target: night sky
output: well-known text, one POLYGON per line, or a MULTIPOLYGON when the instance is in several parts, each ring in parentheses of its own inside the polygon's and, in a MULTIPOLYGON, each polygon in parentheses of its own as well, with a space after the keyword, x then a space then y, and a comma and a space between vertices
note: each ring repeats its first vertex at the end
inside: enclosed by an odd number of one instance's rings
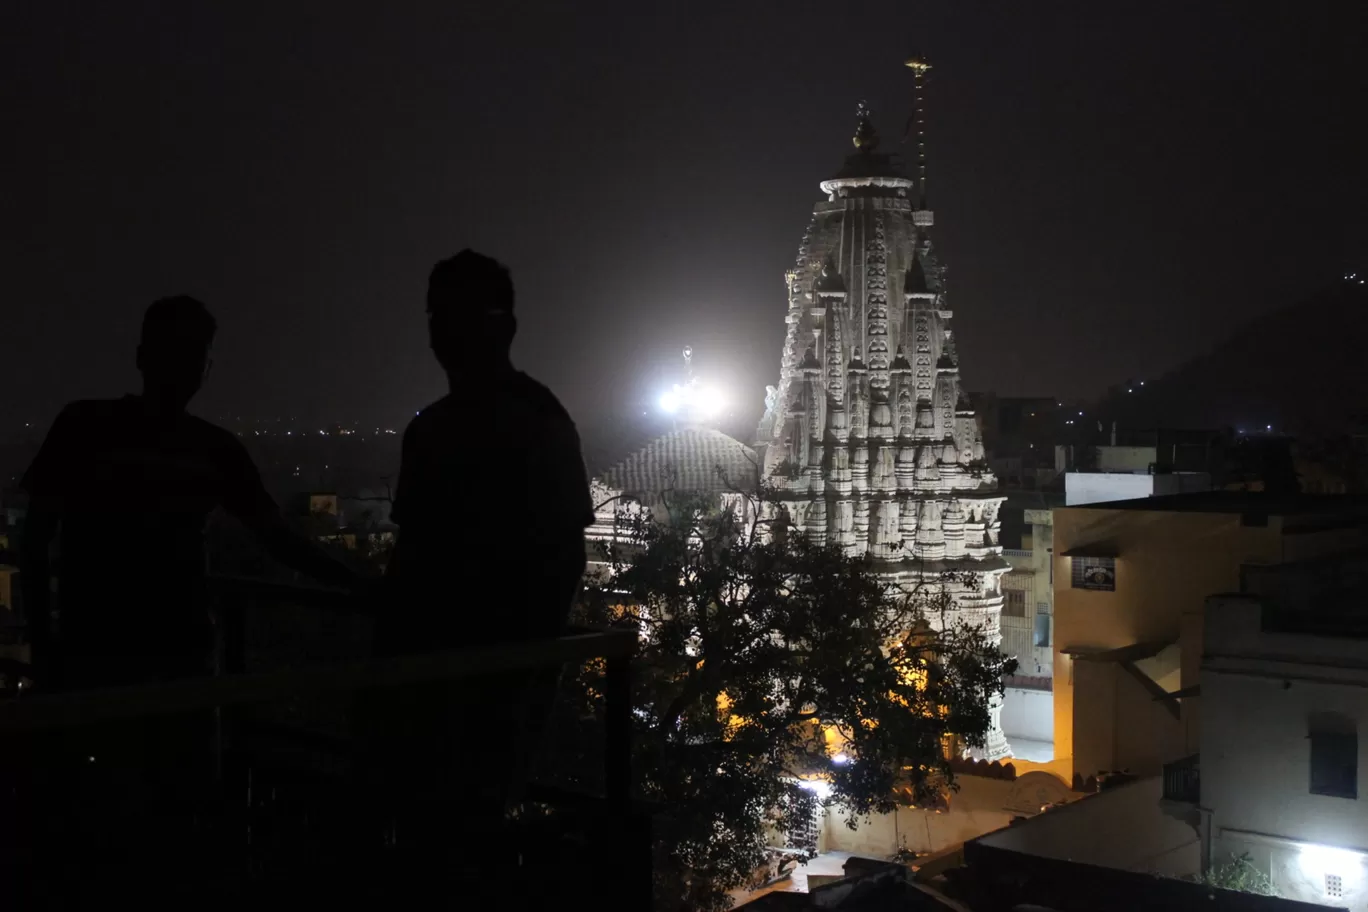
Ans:
MULTIPOLYGON (((930 200, 950 284, 967 387, 1006 393, 1089 397, 1117 379, 1150 377, 1215 344, 1250 315, 1293 302, 1352 268, 1367 272, 1364 31, 1351 3, 848 2, 553 4, 443 2, 380 4, 62 2, 12 4, 0 31, 4 196, 0 427, 47 422, 63 401, 135 389, 132 355, 140 312, 154 297, 185 292, 204 298, 221 321, 215 368, 198 412, 394 424, 445 391, 426 345, 422 309, 426 276, 433 261, 469 245, 508 262, 518 287, 521 328, 514 361, 553 388, 583 425, 608 423, 654 397, 691 343, 698 370, 727 389, 746 420, 759 416, 765 383, 776 383, 786 307, 784 283, 819 189, 849 151, 856 102, 868 98, 887 147, 896 144, 909 110, 911 75, 900 63, 914 48, 929 56, 930 200)), ((1309 313, 1301 351, 1323 330, 1309 313)))

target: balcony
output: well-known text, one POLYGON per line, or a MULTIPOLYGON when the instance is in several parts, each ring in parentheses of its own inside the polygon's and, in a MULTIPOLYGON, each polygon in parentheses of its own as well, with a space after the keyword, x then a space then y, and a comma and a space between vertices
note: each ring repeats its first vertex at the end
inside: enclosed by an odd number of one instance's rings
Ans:
MULTIPOLYGON (((630 661, 637 643, 632 631, 582 631, 556 639, 372 660, 321 639, 320 662, 308 638, 280 629, 277 619, 303 623, 305 632, 345 630, 354 614, 349 598, 331 592, 244 581, 219 581, 218 611, 222 675, 188 680, 67 694, 25 693, 0 702, 0 825, 5 848, 0 857, 16 908, 82 908, 134 889, 141 904, 234 908, 292 900, 346 907, 379 902, 396 909, 431 904, 434 883, 458 906, 528 908, 549 904, 612 857, 612 876, 596 878, 595 895, 609 909, 651 907, 649 816, 630 796, 630 661), (459 739, 467 775, 483 763, 515 762, 530 769, 517 814, 500 825, 470 812, 476 788, 452 781, 423 810, 433 821, 420 850, 406 848, 381 797, 355 771, 356 743, 347 718, 359 694, 387 713, 462 680, 475 692, 494 676, 543 671, 602 659, 606 672, 594 743, 580 744, 574 765, 558 753, 564 742, 511 758, 500 746, 515 743, 499 707, 461 703, 460 731, 440 729, 441 738, 459 739), (128 744, 133 730, 153 737, 196 712, 214 719, 213 772, 196 781, 193 806, 168 797, 170 785, 144 779, 125 790, 125 768, 109 765, 86 744, 128 744), (310 660, 264 656, 259 645, 275 637, 287 648, 292 640, 310 660), (104 862, 91 833, 115 847, 118 862, 104 862), (573 767, 573 782, 558 772, 573 767)), ((390 753, 391 760, 406 765, 409 756, 390 753)))
POLYGON ((1163 766, 1163 786, 1162 797, 1164 801, 1194 805, 1200 802, 1200 755, 1195 754, 1163 766))

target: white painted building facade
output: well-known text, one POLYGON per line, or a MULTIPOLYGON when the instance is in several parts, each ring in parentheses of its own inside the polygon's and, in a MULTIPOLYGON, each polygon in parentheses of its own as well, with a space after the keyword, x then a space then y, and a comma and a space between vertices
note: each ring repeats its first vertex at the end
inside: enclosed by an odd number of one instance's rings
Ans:
MULTIPOLYGON (((1200 798, 1209 864, 1217 865, 1246 853, 1283 897, 1368 911, 1368 804, 1362 800, 1360 783, 1368 771, 1359 747, 1360 732, 1368 730, 1368 658, 1361 609, 1351 608, 1347 625, 1340 604, 1302 605, 1288 612, 1269 600, 1246 594, 1215 596, 1207 600, 1201 686, 1203 709, 1200 798)), ((1360 588, 1350 598, 1362 600, 1360 588)))

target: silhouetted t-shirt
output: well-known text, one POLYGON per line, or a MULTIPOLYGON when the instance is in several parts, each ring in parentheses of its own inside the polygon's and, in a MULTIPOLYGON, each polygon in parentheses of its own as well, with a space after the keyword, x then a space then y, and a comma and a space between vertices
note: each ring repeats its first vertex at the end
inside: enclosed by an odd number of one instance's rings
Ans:
POLYGON ((487 386, 447 396, 420 412, 405 431, 400 476, 392 516, 401 529, 390 573, 396 595, 378 622, 377 648, 383 652, 454 648, 482 641, 553 636, 564 623, 585 559, 583 532, 594 517, 578 436, 572 420, 551 392, 521 372, 514 371, 487 386))
POLYGON ((276 508, 246 450, 231 433, 185 413, 170 417, 151 416, 139 396, 71 403, 59 415, 23 481, 37 508, 53 509, 60 519, 56 568, 60 642, 67 653, 92 653, 174 665, 206 658, 213 638, 205 591, 204 529, 208 515, 216 506, 243 518, 276 508))

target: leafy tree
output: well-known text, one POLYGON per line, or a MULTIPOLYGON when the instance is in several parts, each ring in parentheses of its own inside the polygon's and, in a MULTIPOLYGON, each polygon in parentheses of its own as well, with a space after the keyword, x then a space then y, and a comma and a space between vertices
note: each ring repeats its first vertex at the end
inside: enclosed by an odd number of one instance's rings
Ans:
MULTIPOLYGON (((1015 665, 991 645, 983 630, 962 621, 950 586, 974 581, 954 574, 907 592, 891 584, 867 557, 848 557, 837 547, 816 545, 790 527, 774 492, 763 485, 757 495, 732 494, 728 508, 690 496, 666 496, 657 510, 619 510, 623 540, 602 554, 611 572, 588 586, 579 614, 583 622, 633 625, 641 630, 641 647, 633 668, 634 771, 640 796, 656 805, 654 867, 657 909, 727 909, 726 891, 749 885, 765 861, 765 845, 813 806, 814 786, 842 810, 852 829, 860 816, 935 799, 954 784, 948 758, 960 747, 981 745, 989 725, 989 702, 1015 665)), ((601 667, 587 666, 575 680, 581 718, 599 711, 601 667)))

